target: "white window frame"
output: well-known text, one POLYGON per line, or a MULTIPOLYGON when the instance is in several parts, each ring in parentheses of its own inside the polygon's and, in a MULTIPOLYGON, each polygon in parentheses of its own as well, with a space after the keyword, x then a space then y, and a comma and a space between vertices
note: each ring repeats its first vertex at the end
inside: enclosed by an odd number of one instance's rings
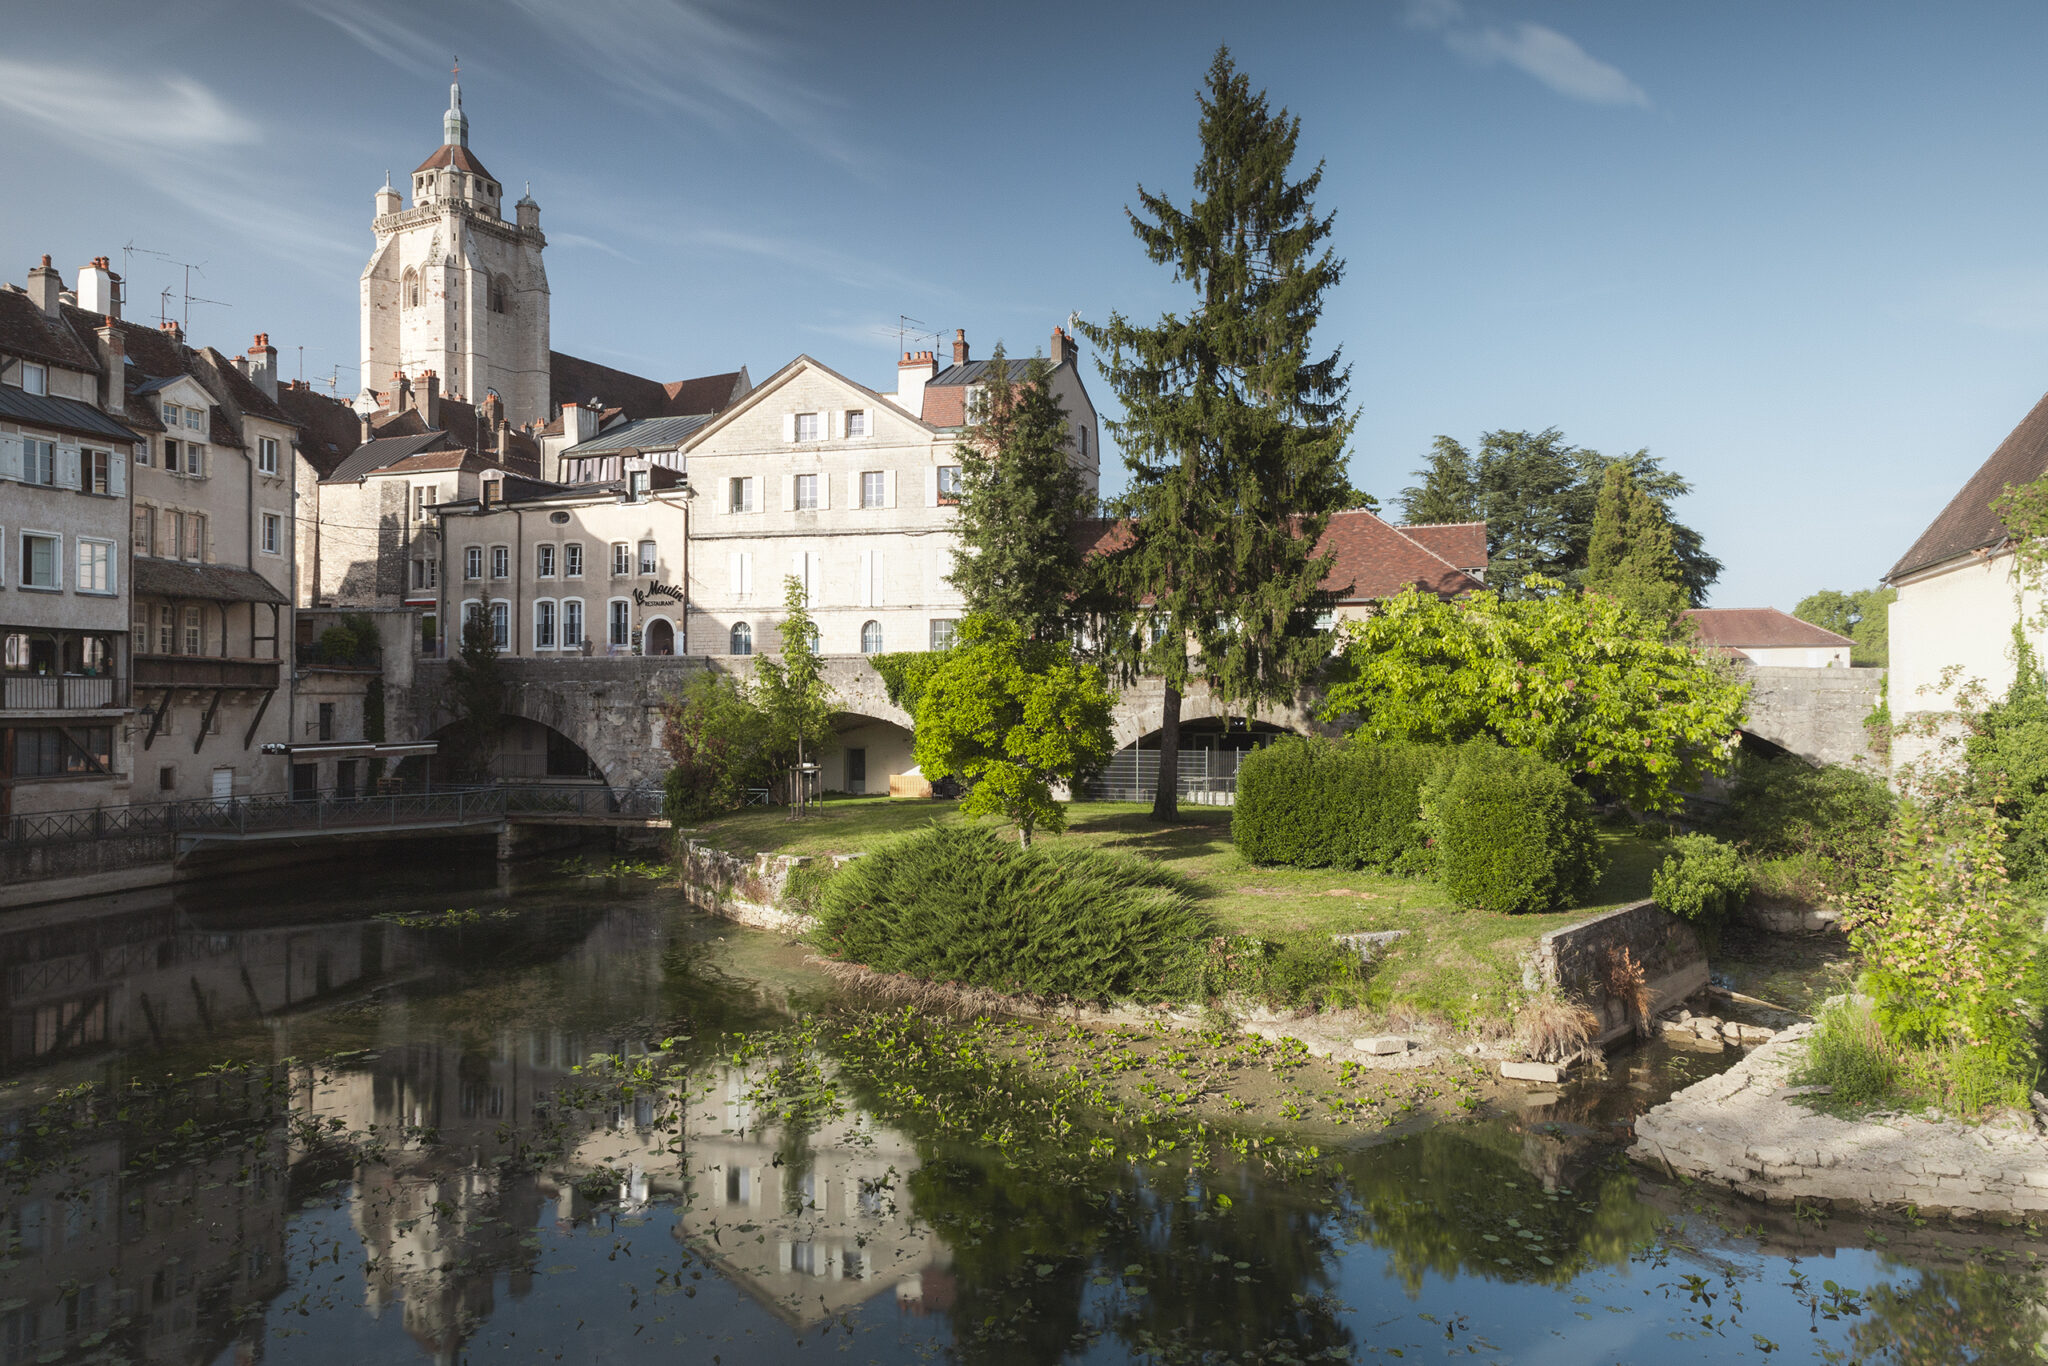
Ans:
POLYGON ((735 514, 747 514, 755 512, 757 508, 755 493, 755 479, 750 476, 734 476, 729 478, 728 503, 728 512, 735 514))
POLYGON ((179 631, 183 654, 194 657, 205 655, 206 637, 204 615, 198 605, 187 605, 182 615, 179 631))
POLYGON ((26 591, 61 592, 64 586, 64 536, 58 532, 24 527, 19 533, 16 544, 19 555, 17 578, 17 588, 26 591), (55 543, 50 560, 55 582, 47 584, 29 582, 31 559, 28 546, 30 537, 55 543))
POLYGON ((116 596, 118 592, 119 555, 117 542, 99 538, 80 536, 75 538, 78 558, 74 587, 75 592, 97 596, 116 596), (84 561, 87 549, 94 549, 104 552, 104 564, 95 566, 96 570, 104 568, 105 583, 98 587, 89 586, 90 581, 84 561))
POLYGON ((489 578, 494 581, 504 581, 510 579, 510 547, 505 544, 494 544, 489 547, 489 578))
POLYGON ((79 450, 79 491, 98 496, 112 496, 114 456, 112 451, 102 448, 84 447, 79 450), (103 460, 104 486, 95 487, 95 463, 103 460))
POLYGON ((858 506, 864 510, 880 509, 886 507, 887 495, 887 478, 886 471, 860 471, 859 476, 859 497, 858 506), (872 479, 873 498, 870 497, 872 479))
POLYGON ((557 547, 551 543, 538 543, 535 548, 535 576, 539 579, 555 579, 558 558, 557 547))
POLYGON ((607 600, 607 648, 621 650, 630 648, 631 638, 631 599, 624 597, 613 597, 607 600))
POLYGON ((823 476, 817 473, 799 473, 794 476, 792 500, 794 509, 800 511, 814 511, 818 509, 818 490, 819 482, 823 476))
POLYGON ((868 420, 869 415, 866 410, 854 409, 844 413, 845 433, 846 440, 864 439, 870 435, 868 420))
POLYGON ((562 576, 566 579, 575 579, 580 580, 583 576, 583 544, 579 541, 564 542, 561 549, 562 559, 562 576))
POLYGON ((511 620, 512 603, 505 599, 490 599, 487 607, 498 651, 502 654, 511 652, 512 647, 511 620))
POLYGON ((549 598, 538 598, 533 601, 532 622, 532 647, 535 652, 557 650, 559 635, 559 609, 556 600, 549 598))
POLYGON ((929 623, 928 650, 936 652, 940 650, 953 648, 958 642, 959 618, 932 618, 929 623), (943 645, 939 643, 942 634, 946 638, 943 645))
POLYGON ((638 541, 637 552, 637 562, 640 576, 651 576, 658 575, 659 556, 658 543, 651 539, 638 541))
POLYGON ((824 414, 815 412, 794 413, 792 430, 794 441, 799 444, 813 444, 825 439, 824 414))
POLYGON ((259 520, 259 548, 262 553, 281 556, 283 552, 283 519, 282 514, 270 511, 262 511, 259 520))
POLYGON ((470 544, 463 547, 464 582, 482 582, 484 565, 484 547, 480 544, 470 544))
POLYGON ((565 651, 579 650, 585 642, 584 601, 581 597, 567 597, 560 600, 560 648, 565 651))
POLYGON ((22 483, 40 487, 55 487, 57 479, 57 443, 35 437, 23 437, 22 483), (42 468, 48 478, 35 478, 37 453, 39 449, 47 462, 42 468))
POLYGON ((884 632, 880 622, 875 619, 869 619, 861 626, 859 640, 861 654, 871 655, 883 652, 884 632))
POLYGON ((25 393, 41 396, 47 396, 47 367, 41 364, 23 361, 20 366, 21 374, 21 387, 25 393))
POLYGON ((200 443, 188 440, 183 443, 184 453, 184 475, 191 478, 206 478, 206 447, 200 443))
POLYGON ((728 629, 728 654, 734 657, 746 657, 754 654, 753 631, 749 622, 742 621, 733 623, 728 629), (746 647, 744 651, 734 648, 739 642, 741 632, 745 632, 746 647))
POLYGON ((274 475, 278 472, 278 440, 270 437, 259 437, 257 465, 259 473, 274 475))
POLYGON ((631 578, 632 558, 632 547, 630 542, 612 542, 611 547, 611 578, 631 578))

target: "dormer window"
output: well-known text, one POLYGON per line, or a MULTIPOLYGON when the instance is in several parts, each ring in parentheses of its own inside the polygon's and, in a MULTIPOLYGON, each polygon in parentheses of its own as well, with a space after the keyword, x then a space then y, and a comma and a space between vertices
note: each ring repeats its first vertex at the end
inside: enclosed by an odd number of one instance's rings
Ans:
POLYGON ((26 393, 34 395, 47 395, 47 371, 45 366, 24 361, 20 365, 20 386, 26 393))

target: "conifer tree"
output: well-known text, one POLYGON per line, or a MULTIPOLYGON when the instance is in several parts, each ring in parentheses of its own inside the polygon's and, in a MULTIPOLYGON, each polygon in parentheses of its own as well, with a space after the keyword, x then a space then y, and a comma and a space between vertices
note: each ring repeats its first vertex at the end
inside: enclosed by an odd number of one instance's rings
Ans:
POLYGON ((1017 624, 1026 640, 1049 641, 1067 637, 1081 610, 1083 562, 1074 527, 1093 510, 1073 461, 1067 413, 1049 387, 1050 367, 1040 357, 1017 365, 1007 361, 999 343, 992 356, 976 422, 956 449, 962 467, 956 526, 960 535, 949 580, 962 592, 968 611, 1017 624))
POLYGON ((1196 681, 1205 682, 1220 702, 1255 707, 1291 697, 1327 655, 1327 638, 1314 623, 1333 599, 1319 585, 1331 562, 1314 551, 1330 515, 1348 495, 1342 451, 1355 419, 1348 408, 1348 370, 1337 351, 1313 358, 1309 342, 1326 294, 1340 280, 1344 265, 1325 245, 1332 219, 1313 210, 1322 164, 1301 179, 1289 179, 1300 126, 1284 109, 1274 115, 1220 47, 1199 100, 1201 150, 1187 207, 1138 187, 1143 213, 1125 210, 1147 255, 1193 289, 1189 308, 1142 327, 1119 314, 1080 329, 1105 355, 1102 370, 1127 413, 1110 427, 1124 449, 1130 484, 1118 505, 1132 533, 1108 567, 1126 600, 1150 611, 1149 629, 1123 642, 1126 667, 1159 675, 1165 686, 1155 818, 1176 815, 1181 694, 1196 681))
POLYGON ((756 658, 754 696, 774 727, 778 743, 795 756, 792 815, 801 815, 807 803, 807 782, 803 769, 832 743, 830 692, 818 653, 818 633, 808 610, 808 595, 801 581, 794 574, 784 577, 785 611, 779 629, 782 647, 780 659, 765 657, 756 658))
POLYGON ((1646 617, 1668 621, 1690 605, 1670 525, 1661 508, 1619 462, 1607 468, 1597 500, 1584 579, 1586 589, 1615 598, 1646 617))

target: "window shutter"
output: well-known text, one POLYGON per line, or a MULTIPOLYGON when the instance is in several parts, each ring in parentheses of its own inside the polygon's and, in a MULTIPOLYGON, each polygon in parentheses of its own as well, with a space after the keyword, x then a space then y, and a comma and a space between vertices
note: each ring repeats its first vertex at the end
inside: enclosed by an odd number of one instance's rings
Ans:
POLYGON ((884 471, 884 490, 883 507, 888 508, 893 508, 897 506, 897 472, 893 470, 884 471))
POLYGON ((0 436, 0 479, 21 481, 23 473, 23 457, 24 449, 22 439, 15 436, 0 436))
POLYGON ((793 444, 796 439, 796 415, 792 412, 783 414, 783 439, 786 444, 793 444))
POLYGON ((933 466, 928 469, 926 482, 927 486, 927 506, 934 507, 939 506, 939 475, 937 466, 933 466))
POLYGON ((828 473, 821 470, 817 476, 817 509, 822 511, 830 508, 831 504, 830 492, 831 482, 831 477, 828 473))
POLYGON ((736 599, 744 594, 742 575, 741 553, 737 551, 729 552, 729 584, 731 593, 736 599))
POLYGON ((80 448, 74 445, 60 445, 57 449, 57 463, 56 480, 59 487, 75 490, 80 489, 80 475, 81 471, 80 448))
POLYGON ((873 582, 874 551, 864 551, 860 553, 857 574, 857 589, 859 605, 863 607, 874 607, 873 582))
POLYGON ((794 473, 785 473, 782 477, 782 507, 784 511, 796 510, 795 490, 796 477, 794 473))
POLYGON ((752 557, 751 552, 742 551, 738 553, 740 592, 742 596, 750 596, 752 589, 752 557))
POLYGON ((821 428, 820 435, 823 440, 833 440, 843 432, 842 415, 838 410, 821 410, 820 417, 821 428))
POLYGON ((109 490, 114 496, 125 497, 127 492, 127 471, 128 455, 117 447, 109 452, 109 490))
POLYGON ((809 567, 807 551, 796 551, 792 553, 790 573, 798 582, 807 600, 809 596, 810 586, 808 572, 809 567))

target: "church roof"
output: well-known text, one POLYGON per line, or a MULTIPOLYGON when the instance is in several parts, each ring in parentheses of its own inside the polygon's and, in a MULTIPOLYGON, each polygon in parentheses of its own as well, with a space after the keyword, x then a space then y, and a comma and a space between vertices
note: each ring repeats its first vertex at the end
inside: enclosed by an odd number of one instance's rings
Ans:
POLYGON ((596 397, 608 408, 617 408, 633 419, 717 414, 751 390, 745 369, 670 383, 660 382, 556 351, 551 353, 550 411, 557 411, 566 403, 582 403, 596 397))
POLYGON ((2023 485, 2041 477, 2048 468, 2048 396, 2044 396, 2013 430, 1885 576, 1888 582, 1973 551, 1997 547, 2010 532, 1991 506, 2009 485, 2023 485))
POLYGON ((324 477, 323 482, 353 482, 385 469, 411 456, 432 448, 453 448, 446 434, 436 429, 411 435, 374 439, 361 445, 324 477))
POLYGON ((443 144, 415 169, 414 174, 440 168, 449 167, 496 181, 496 179, 466 146, 449 144, 443 144))

